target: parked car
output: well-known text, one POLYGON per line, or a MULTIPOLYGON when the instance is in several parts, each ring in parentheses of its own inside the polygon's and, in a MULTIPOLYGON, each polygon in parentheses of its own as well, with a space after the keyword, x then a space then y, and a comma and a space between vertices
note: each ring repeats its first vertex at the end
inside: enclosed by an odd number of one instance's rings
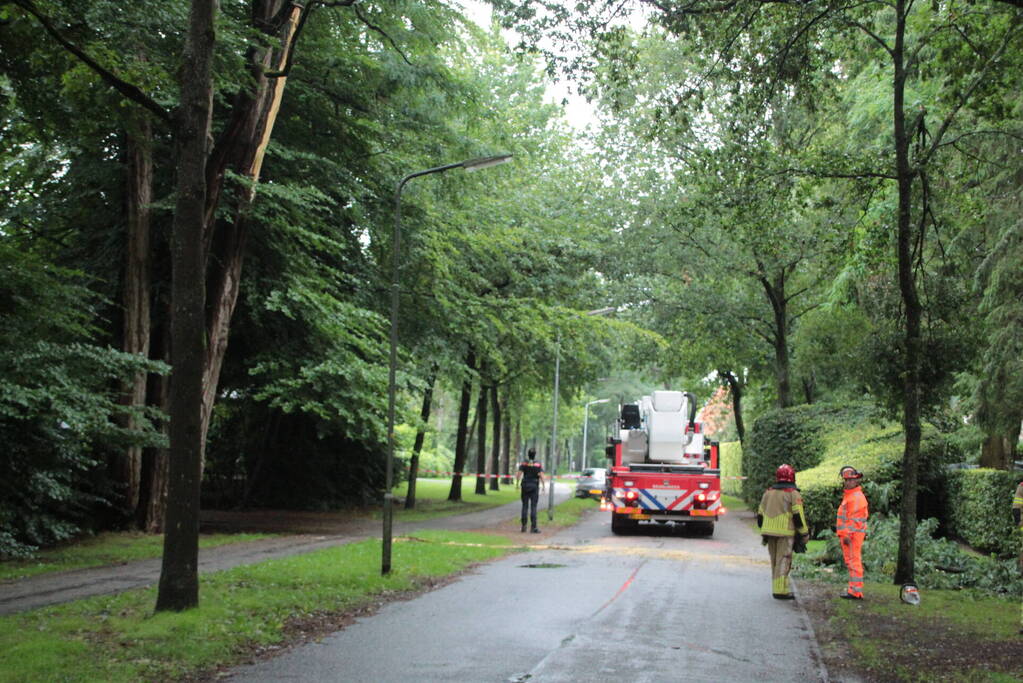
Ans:
POLYGON ((603 497, 606 481, 606 469, 602 468, 588 468, 583 470, 577 483, 575 495, 580 498, 584 498, 591 497, 599 500, 603 497))

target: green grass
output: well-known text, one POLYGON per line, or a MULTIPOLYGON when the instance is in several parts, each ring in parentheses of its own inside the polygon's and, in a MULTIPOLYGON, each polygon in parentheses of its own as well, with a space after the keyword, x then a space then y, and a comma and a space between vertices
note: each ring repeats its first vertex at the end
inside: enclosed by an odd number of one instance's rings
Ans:
MULTIPOLYGON (((401 521, 416 521, 488 509, 519 500, 519 491, 512 485, 501 485, 499 491, 488 490, 484 496, 475 494, 476 477, 462 477, 462 501, 448 501, 447 497, 450 490, 451 480, 418 479, 416 487, 416 508, 407 511, 400 502, 395 509, 395 519, 401 521)), ((407 496, 407 481, 394 488, 394 495, 401 500, 407 496)), ((381 513, 377 512, 374 517, 379 518, 381 513)))
POLYGON ((555 506, 554 511, 554 519, 552 523, 546 520, 546 510, 540 510, 538 514, 540 525, 545 526, 567 527, 578 523, 580 517, 585 511, 598 508, 599 506, 599 501, 589 498, 577 498, 573 497, 555 506))
POLYGON ((284 642, 289 620, 327 612, 339 612, 368 603, 376 594, 413 589, 429 578, 447 575, 474 563, 498 557, 512 550, 507 540, 489 535, 434 531, 416 533, 416 539, 397 538, 392 551, 393 571, 386 577, 380 576, 380 541, 365 541, 202 576, 199 608, 179 613, 153 613, 155 589, 135 590, 113 596, 104 596, 0 618, 0 681, 106 681, 175 680, 212 667, 237 664, 251 648, 284 642))
POLYGON ((721 497, 722 505, 729 511, 733 511, 735 512, 748 510, 747 504, 740 498, 727 494, 723 494, 721 497))
POLYGON ((1001 662, 984 661, 975 655, 983 643, 1017 643, 1020 624, 1020 606, 1018 598, 1011 599, 977 595, 962 591, 942 590, 922 590, 920 604, 915 606, 904 605, 899 598, 900 587, 892 584, 867 582, 863 590, 867 598, 863 603, 837 601, 832 623, 851 646, 857 657, 857 665, 875 673, 884 672, 891 680, 910 681, 948 680, 963 681, 1020 681, 1018 661, 1001 662), (940 660, 949 654, 947 643, 953 643, 956 651, 970 664, 954 667, 940 660))
MULTIPOLYGON (((144 534, 137 532, 108 532, 77 541, 70 545, 41 551, 32 559, 0 561, 0 581, 13 580, 52 572, 73 570, 99 566, 114 565, 133 561, 161 557, 163 548, 163 535, 144 534)), ((216 534, 200 536, 200 548, 211 548, 233 543, 245 542, 272 536, 268 534, 216 534)))

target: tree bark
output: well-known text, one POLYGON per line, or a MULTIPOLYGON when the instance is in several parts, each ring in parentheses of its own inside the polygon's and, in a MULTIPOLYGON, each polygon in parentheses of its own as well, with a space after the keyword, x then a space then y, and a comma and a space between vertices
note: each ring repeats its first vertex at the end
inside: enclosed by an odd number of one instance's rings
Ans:
POLYGON ((760 278, 761 283, 764 288, 772 307, 774 322, 774 332, 773 339, 774 343, 777 404, 779 408, 786 408, 791 406, 790 366, 787 335, 788 331, 787 306, 785 295, 785 273, 783 269, 774 274, 772 279, 768 280, 766 276, 760 278))
POLYGON ((979 462, 980 467, 1005 470, 1010 469, 1013 461, 1013 451, 1010 437, 1001 435, 988 435, 982 444, 980 461, 979 462))
POLYGON ((502 436, 501 472, 503 476, 502 483, 508 485, 513 483, 510 475, 511 455, 511 425, 509 401, 506 392, 501 410, 503 423, 502 436))
POLYGON ((742 408, 743 391, 743 387, 742 383, 737 375, 730 371, 724 370, 718 370, 719 375, 724 378, 728 385, 732 403, 733 413, 736 429, 741 444, 744 440, 745 432, 742 408))
MULTIPOLYGON (((126 135, 126 201, 125 205, 127 233, 122 297, 123 315, 123 331, 122 348, 125 352, 148 357, 150 349, 151 319, 150 306, 151 257, 150 253, 151 205, 153 198, 153 175, 152 130, 149 116, 140 112, 134 127, 126 135)), ((113 482, 122 492, 121 503, 122 511, 127 518, 137 520, 141 493, 142 459, 142 446, 128 446, 124 452, 115 455, 110 469, 113 482)), ((145 407, 148 374, 141 370, 121 385, 121 404, 133 408, 145 407)), ((134 418, 125 416, 119 420, 120 426, 133 431, 137 426, 134 418)))
POLYGON ((171 404, 169 483, 163 558, 156 605, 156 611, 189 609, 198 606, 198 531, 200 475, 203 446, 203 382, 205 339, 204 310, 205 291, 203 237, 206 191, 207 138, 211 130, 213 91, 212 68, 217 0, 192 0, 186 41, 180 72, 181 103, 176 114, 177 194, 173 224, 172 271, 172 357, 174 361, 170 396, 171 404))
POLYGON ((893 79, 893 125, 898 191, 897 242, 898 277, 905 319, 905 360, 903 390, 905 446, 902 467, 902 493, 898 558, 893 582, 899 584, 913 581, 915 569, 915 544, 919 454, 921 437, 919 385, 921 360, 921 308, 915 284, 913 265, 912 189, 914 172, 911 167, 909 155, 910 138, 905 125, 904 97, 907 74, 905 68, 905 43, 907 0, 896 0, 896 25, 895 42, 892 54, 894 68, 893 79))
POLYGON ((490 490, 495 491, 499 491, 500 457, 501 435, 501 409, 497 385, 492 385, 490 390, 493 430, 492 439, 491 462, 491 475, 489 483, 490 490))
MULTIPOLYGON (((152 447, 144 450, 142 456, 142 469, 137 526, 147 533, 163 533, 165 526, 165 520, 168 484, 168 472, 169 452, 167 448, 159 447, 152 447)), ((152 375, 149 382, 147 403, 158 407, 164 415, 170 415, 170 377, 165 375, 152 375)), ((154 357, 159 358, 170 364, 169 349, 170 345, 169 328, 165 326, 157 326, 157 332, 154 336, 157 347, 153 349, 154 357)), ((158 318, 168 322, 171 317, 168 302, 162 297, 159 305, 167 310, 158 318)), ((169 438, 169 423, 164 421, 160 427, 162 433, 169 438)))
POLYGON ((251 89, 239 92, 234 100, 230 119, 211 153, 206 175, 207 181, 203 242, 207 259, 207 331, 209 342, 206 352, 203 386, 202 438, 205 442, 227 346, 230 323, 237 303, 248 230, 249 215, 264 156, 278 113, 287 77, 267 77, 265 73, 283 71, 304 8, 293 4, 279 25, 275 21, 288 0, 253 0, 253 26, 263 27, 273 48, 252 48, 248 54, 253 85, 251 89), (247 181, 235 188, 232 221, 218 221, 216 216, 229 170, 247 181))
POLYGON ((408 491, 404 505, 405 509, 414 509, 416 500, 416 485, 418 473, 420 455, 425 440, 425 436, 431 410, 431 406, 437 371, 435 366, 428 380, 426 389, 424 393, 420 416, 420 422, 415 439, 409 466, 408 483, 408 491))
POLYGON ((488 399, 488 395, 492 388, 484 384, 481 376, 480 389, 477 405, 477 455, 476 462, 477 476, 475 490, 476 495, 486 495, 486 443, 488 399))
POLYGON ((462 501, 461 490, 462 474, 467 458, 467 430, 468 416, 471 402, 472 384, 472 373, 475 369, 476 358, 474 351, 469 351, 466 360, 467 371, 462 385, 456 434, 456 443, 454 469, 455 473, 452 478, 451 488, 447 499, 451 501, 462 501))

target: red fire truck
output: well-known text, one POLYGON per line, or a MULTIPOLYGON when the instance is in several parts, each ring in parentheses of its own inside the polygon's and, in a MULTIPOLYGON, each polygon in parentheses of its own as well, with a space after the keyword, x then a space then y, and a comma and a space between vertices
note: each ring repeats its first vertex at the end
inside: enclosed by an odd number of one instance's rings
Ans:
POLYGON ((717 518, 726 511, 721 502, 720 473, 718 466, 718 442, 704 440, 701 422, 696 422, 696 398, 687 391, 655 391, 638 402, 621 405, 617 428, 618 435, 610 437, 607 453, 611 463, 603 507, 612 512, 612 531, 618 535, 635 530, 641 522, 683 524, 704 535, 712 535, 717 518))

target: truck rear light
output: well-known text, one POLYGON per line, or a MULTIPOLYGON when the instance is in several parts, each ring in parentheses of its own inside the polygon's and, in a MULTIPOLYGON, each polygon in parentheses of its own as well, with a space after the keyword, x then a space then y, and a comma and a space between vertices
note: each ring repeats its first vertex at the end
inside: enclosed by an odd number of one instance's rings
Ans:
POLYGON ((634 482, 632 481, 625 481, 624 484, 625 487, 630 487, 634 486, 634 482))
POLYGON ((700 502, 704 502, 707 498, 706 494, 702 493, 701 493, 696 496, 696 500, 700 502))
POLYGON ((707 493, 707 500, 712 501, 720 499, 720 491, 711 491, 707 493))
POLYGON ((627 491, 624 495, 624 500, 628 502, 633 502, 637 501, 639 496, 636 491, 627 491))
POLYGON ((699 482, 699 488, 702 489, 708 489, 709 487, 709 483, 705 482, 701 482, 700 484, 699 482))

